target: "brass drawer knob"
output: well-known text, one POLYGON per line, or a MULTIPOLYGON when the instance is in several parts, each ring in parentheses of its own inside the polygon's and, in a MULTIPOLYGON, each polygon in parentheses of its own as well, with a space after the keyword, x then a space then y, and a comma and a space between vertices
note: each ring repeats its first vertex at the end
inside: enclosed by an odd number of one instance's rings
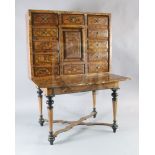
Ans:
POLYGON ((96 66, 96 69, 100 69, 101 67, 100 66, 96 66))
POLYGON ((49 33, 47 31, 43 31, 43 34, 47 35, 45 34, 49 33))
POLYGON ((76 17, 70 17, 70 21, 72 22, 76 22, 76 17))

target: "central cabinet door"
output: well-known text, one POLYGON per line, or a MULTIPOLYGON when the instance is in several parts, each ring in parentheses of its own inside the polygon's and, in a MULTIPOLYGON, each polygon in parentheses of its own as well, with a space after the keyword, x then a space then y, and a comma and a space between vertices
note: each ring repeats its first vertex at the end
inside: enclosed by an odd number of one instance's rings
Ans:
POLYGON ((61 49, 60 47, 62 70, 64 71, 62 71, 64 75, 80 74, 84 74, 85 72, 85 63, 84 65, 85 56, 84 51, 85 51, 84 47, 85 43, 84 38, 84 28, 61 28, 61 32, 60 30, 61 36, 61 49))
POLYGON ((65 62, 72 61, 83 61, 84 57, 84 49, 83 45, 84 41, 83 36, 83 29, 81 28, 74 28, 70 29, 68 28, 64 28, 66 29, 62 29, 61 41, 62 49, 62 54, 63 58, 62 56, 63 61, 67 61, 65 62))

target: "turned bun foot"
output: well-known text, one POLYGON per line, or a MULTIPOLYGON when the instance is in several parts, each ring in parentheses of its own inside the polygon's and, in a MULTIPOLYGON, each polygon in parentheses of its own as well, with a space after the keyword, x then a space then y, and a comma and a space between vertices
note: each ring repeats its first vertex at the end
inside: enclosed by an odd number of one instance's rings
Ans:
POLYGON ((114 133, 116 133, 117 128, 118 130, 118 124, 117 126, 116 121, 114 121, 112 127, 114 133))
POLYGON ((54 138, 53 133, 54 132, 50 132, 49 135, 48 140, 50 143, 50 145, 54 145, 55 136, 54 138))
POLYGON ((40 114, 39 122, 40 126, 43 126, 45 121, 42 114, 41 116, 40 114))

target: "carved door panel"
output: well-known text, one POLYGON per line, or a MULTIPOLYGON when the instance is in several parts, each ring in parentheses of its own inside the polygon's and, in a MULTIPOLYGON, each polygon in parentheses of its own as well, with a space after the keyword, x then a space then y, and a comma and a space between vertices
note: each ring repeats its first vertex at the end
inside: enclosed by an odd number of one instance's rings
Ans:
POLYGON ((84 58, 85 48, 84 50, 85 45, 84 36, 85 30, 84 28, 77 27, 73 28, 62 28, 60 32, 60 37, 61 35, 60 42, 60 53, 61 59, 60 57, 62 69, 61 72, 63 75, 67 75, 84 74, 85 72, 84 58))
POLYGON ((83 32, 84 32, 82 28, 76 28, 68 29, 70 28, 66 28, 61 30, 62 35, 61 36, 61 61, 64 62, 77 62, 77 61, 79 62, 84 60, 84 45, 83 32))

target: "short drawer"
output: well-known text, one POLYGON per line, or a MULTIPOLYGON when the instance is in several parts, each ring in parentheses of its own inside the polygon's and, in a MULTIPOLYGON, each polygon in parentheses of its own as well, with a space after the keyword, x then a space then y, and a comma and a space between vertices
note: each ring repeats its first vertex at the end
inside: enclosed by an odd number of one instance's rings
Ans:
POLYGON ((58 25, 58 14, 52 13, 33 13, 32 16, 32 25, 37 26, 45 26, 58 25))
POLYGON ((52 54, 35 54, 34 57, 34 64, 37 65, 48 65, 58 63, 58 52, 52 52, 52 54))
POLYGON ((99 41, 89 40, 88 43, 88 49, 95 49, 93 50, 100 49, 105 49, 106 48, 107 50, 108 46, 108 41, 107 40, 99 41))
POLYGON ((59 66, 57 65, 58 66, 44 67, 35 67, 34 70, 34 75, 37 77, 41 77, 55 75, 59 75, 59 66))
POLYGON ((98 29, 100 30, 92 29, 88 29, 88 38, 93 39, 103 39, 108 37, 108 29, 98 29))
POLYGON ((33 45, 34 50, 48 50, 57 51, 58 49, 58 42, 56 41, 50 41, 52 42, 48 41, 35 41, 34 40, 33 45))
POLYGON ((88 67, 88 72, 90 73, 94 73, 107 72, 108 70, 108 63, 106 60, 104 63, 100 64, 89 64, 88 67))
POLYGON ((83 25, 84 23, 84 15, 70 14, 62 14, 62 24, 67 25, 83 25))
POLYGON ((107 26, 108 24, 108 16, 100 15, 88 15, 88 25, 103 25, 107 26))
POLYGON ((57 39, 58 37, 58 29, 56 28, 33 28, 33 37, 52 37, 57 39))
POLYGON ((83 63, 82 65, 80 64, 73 64, 71 65, 64 65, 63 67, 63 71, 64 75, 68 75, 77 74, 84 74, 84 69, 85 71, 83 63))
POLYGON ((91 52, 89 53, 88 54, 88 60, 89 62, 102 61, 108 61, 108 52, 91 52))

